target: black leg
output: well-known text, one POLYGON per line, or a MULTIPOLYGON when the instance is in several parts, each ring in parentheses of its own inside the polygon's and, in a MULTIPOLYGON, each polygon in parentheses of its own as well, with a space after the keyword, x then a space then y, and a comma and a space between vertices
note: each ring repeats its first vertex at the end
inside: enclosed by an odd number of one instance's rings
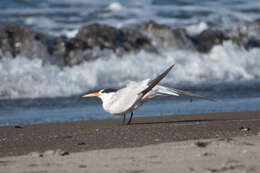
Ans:
POLYGON ((131 115, 129 120, 127 124, 128 125, 130 125, 133 115, 133 112, 131 112, 131 115))
POLYGON ((124 115, 123 120, 123 126, 125 123, 126 114, 124 112, 124 114, 123 117, 124 115))

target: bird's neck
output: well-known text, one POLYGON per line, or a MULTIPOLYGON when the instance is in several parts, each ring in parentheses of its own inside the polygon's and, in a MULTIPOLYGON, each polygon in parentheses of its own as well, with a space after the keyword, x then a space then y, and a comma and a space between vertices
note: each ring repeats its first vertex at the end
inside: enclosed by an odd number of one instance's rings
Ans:
POLYGON ((108 111, 111 106, 115 100, 111 98, 114 96, 114 93, 108 93, 106 94, 100 96, 100 97, 102 101, 102 105, 104 109, 104 110, 108 111))

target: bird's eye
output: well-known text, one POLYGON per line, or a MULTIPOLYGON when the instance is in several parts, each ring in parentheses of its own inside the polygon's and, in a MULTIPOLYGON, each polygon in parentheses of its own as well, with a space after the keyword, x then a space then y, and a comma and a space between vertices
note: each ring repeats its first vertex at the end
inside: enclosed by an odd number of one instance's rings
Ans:
POLYGON ((107 93, 116 92, 118 90, 114 89, 108 88, 110 89, 105 89, 101 90, 101 93, 107 93))

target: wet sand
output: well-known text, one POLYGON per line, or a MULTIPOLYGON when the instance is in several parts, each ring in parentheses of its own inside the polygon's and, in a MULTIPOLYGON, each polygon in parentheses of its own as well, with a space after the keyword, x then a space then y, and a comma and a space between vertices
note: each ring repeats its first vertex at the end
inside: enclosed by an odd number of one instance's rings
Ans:
POLYGON ((0 157, 24 155, 33 152, 43 152, 47 150, 61 150, 67 153, 88 151, 93 150, 120 148, 131 148, 140 147, 148 145, 181 141, 220 138, 226 139, 227 138, 256 135, 260 132, 260 110, 253 112, 242 112, 218 113, 191 115, 185 115, 163 116, 138 118, 134 118, 131 125, 122 125, 121 119, 98 120, 80 121, 76 122, 43 124, 22 126, 12 126, 0 127, 0 157))

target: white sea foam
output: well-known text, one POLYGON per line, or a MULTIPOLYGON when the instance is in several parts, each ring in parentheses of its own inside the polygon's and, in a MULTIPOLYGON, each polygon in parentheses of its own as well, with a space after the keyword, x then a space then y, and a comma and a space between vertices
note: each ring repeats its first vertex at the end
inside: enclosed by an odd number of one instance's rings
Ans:
POLYGON ((205 30, 209 28, 208 25, 204 22, 200 22, 197 24, 193 24, 189 26, 187 26, 187 29, 186 27, 188 33, 191 35, 199 34, 200 33, 205 30))
POLYGON ((119 3, 118 2, 114 2, 110 4, 108 4, 110 5, 106 8, 112 11, 119 11, 123 10, 124 7, 119 3))
POLYGON ((121 87, 125 85, 130 81, 137 81, 154 77, 160 73, 172 64, 177 64, 172 71, 162 82, 163 83, 172 86, 183 83, 191 84, 214 81, 227 81, 250 80, 260 78, 260 63, 259 59, 260 49, 254 49, 247 51, 235 46, 230 42, 225 42, 223 46, 215 46, 209 54, 202 54, 190 51, 180 50, 161 50, 163 56, 149 53, 142 51, 136 54, 132 53, 120 58, 113 54, 108 55, 108 57, 89 62, 84 63, 78 66, 68 67, 61 69, 55 66, 49 65, 42 66, 42 62, 36 59, 32 60, 22 57, 18 57, 14 59, 4 58, 0 60, 0 98, 21 98, 28 97, 32 98, 43 97, 55 97, 59 96, 63 97, 82 93, 91 90, 109 87, 121 87))
POLYGON ((61 35, 63 35, 69 38, 73 38, 74 37, 78 34, 79 30, 80 29, 74 29, 72 30, 63 30, 61 31, 61 35))
POLYGON ((47 27, 51 27, 54 26, 54 22, 49 18, 45 17, 29 17, 25 20, 25 24, 32 25, 38 24, 40 26, 38 27, 43 27, 43 26, 47 27))

